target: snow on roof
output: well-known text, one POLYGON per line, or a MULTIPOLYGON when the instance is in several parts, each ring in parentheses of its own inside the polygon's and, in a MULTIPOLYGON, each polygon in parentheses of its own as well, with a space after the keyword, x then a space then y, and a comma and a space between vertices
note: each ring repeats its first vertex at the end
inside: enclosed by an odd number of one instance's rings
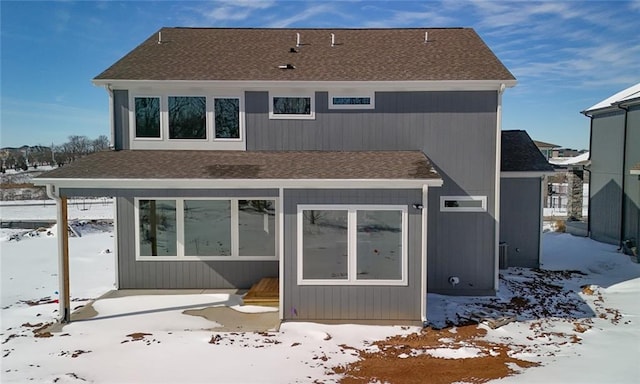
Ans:
POLYGON ((640 83, 638 83, 613 95, 608 98, 603 100, 589 108, 583 112, 589 112, 594 111, 599 109, 603 109, 611 106, 614 104, 630 100, 636 98, 640 97, 640 83))
POLYGON ((549 163, 557 165, 572 165, 577 164, 588 161, 589 159, 589 151, 574 157, 557 158, 553 158, 549 159, 549 163))

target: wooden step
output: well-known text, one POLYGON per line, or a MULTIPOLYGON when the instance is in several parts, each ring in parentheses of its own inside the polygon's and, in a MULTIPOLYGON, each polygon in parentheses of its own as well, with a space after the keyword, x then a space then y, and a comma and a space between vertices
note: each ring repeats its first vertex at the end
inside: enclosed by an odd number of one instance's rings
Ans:
POLYGON ((244 305, 279 306, 279 279, 271 277, 261 279, 258 283, 254 284, 247 294, 243 298, 244 305))

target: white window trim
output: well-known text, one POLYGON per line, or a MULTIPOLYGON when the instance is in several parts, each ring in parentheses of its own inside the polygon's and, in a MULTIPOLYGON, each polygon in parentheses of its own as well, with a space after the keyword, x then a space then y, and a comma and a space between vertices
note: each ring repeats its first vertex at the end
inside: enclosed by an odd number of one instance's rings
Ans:
POLYGON ((487 212, 487 196, 440 196, 440 212, 487 212), (448 200, 473 201, 481 201, 481 207, 446 207, 444 202, 448 200))
POLYGON ((328 109, 341 109, 345 110, 364 109, 375 109, 375 91, 349 92, 338 92, 330 91, 328 94, 328 109), (357 104, 353 105, 345 104, 333 104, 333 98, 339 98, 341 97, 350 98, 354 97, 359 98, 367 97, 371 100, 370 104, 357 104))
POLYGON ((142 141, 163 141, 165 136, 164 134, 163 113, 164 108, 163 105, 163 100, 161 96, 157 95, 136 94, 131 96, 129 101, 130 107, 130 122, 131 140, 142 141), (159 105, 160 135, 159 137, 137 137, 136 133, 137 129, 136 121, 135 104, 135 98, 155 98, 159 99, 159 105))
POLYGON ((330 285, 334 286, 338 285, 379 286, 408 286, 408 207, 405 205, 297 205, 297 281, 298 285, 330 285), (348 232, 347 236, 348 248, 348 278, 343 280, 329 279, 303 279, 303 210, 339 210, 348 212, 348 232), (357 279, 357 211, 364 210, 380 211, 389 210, 402 212, 402 234, 401 279, 397 280, 393 280, 357 279))
POLYGON ((208 150, 246 150, 246 129, 245 106, 245 96, 244 92, 235 93, 234 91, 218 92, 192 92, 176 90, 164 90, 156 92, 140 89, 138 93, 134 90, 129 90, 129 141, 131 149, 145 149, 208 150), (169 139, 168 99, 172 96, 183 97, 206 97, 206 126, 205 139, 169 139), (240 126, 240 139, 219 139, 215 137, 214 98, 234 98, 240 100, 239 120, 240 126), (160 98, 160 138, 136 138, 135 111, 135 99, 140 97, 153 97, 160 98))
POLYGON ((276 119, 299 120, 315 120, 315 91, 310 92, 298 92, 276 93, 269 92, 269 119, 276 119), (310 98, 310 114, 275 114, 273 110, 273 101, 274 97, 301 98, 310 98))
POLYGON ((280 201, 278 197, 272 196, 267 197, 216 197, 212 198, 190 197, 172 198, 174 197, 134 197, 135 235, 134 233, 135 249, 135 257, 136 261, 275 261, 279 260, 278 249, 279 251, 279 219, 278 214, 280 201), (208 201, 219 200, 231 202, 231 243, 232 255, 228 256, 189 256, 184 254, 184 200, 204 200, 208 201), (140 226, 139 205, 140 200, 170 200, 176 202, 176 230, 177 256, 140 256, 140 235, 139 230, 140 226), (239 247, 238 200, 268 200, 275 201, 275 205, 274 209, 275 215, 275 239, 274 256, 239 256, 239 247))
POLYGON ((211 100, 211 108, 208 108, 208 114, 210 111, 211 114, 210 118, 212 130, 212 135, 213 141, 220 142, 240 142, 244 141, 244 129, 245 123, 244 121, 245 115, 244 98, 237 96, 231 96, 215 95, 210 98, 211 100), (215 99, 235 99, 239 100, 239 138, 216 138, 215 113, 215 99))

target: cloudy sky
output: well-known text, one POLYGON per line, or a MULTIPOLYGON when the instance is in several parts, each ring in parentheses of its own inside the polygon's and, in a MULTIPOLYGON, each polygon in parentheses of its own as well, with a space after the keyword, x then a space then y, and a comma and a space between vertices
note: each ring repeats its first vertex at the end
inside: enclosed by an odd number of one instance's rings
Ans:
POLYGON ((473 27, 517 78, 518 85, 504 93, 503 129, 525 129, 535 139, 577 149, 588 148, 589 120, 579 112, 623 89, 640 82, 640 1, 507 1, 454 0, 432 1, 256 1, 250 0, 173 2, 169 1, 56 1, 40 2, 3 0, 0 4, 1 64, 1 123, 0 146, 41 145, 66 142, 68 135, 85 135, 91 138, 109 134, 108 100, 106 90, 92 86, 90 80, 163 26, 234 27, 354 27, 473 27))

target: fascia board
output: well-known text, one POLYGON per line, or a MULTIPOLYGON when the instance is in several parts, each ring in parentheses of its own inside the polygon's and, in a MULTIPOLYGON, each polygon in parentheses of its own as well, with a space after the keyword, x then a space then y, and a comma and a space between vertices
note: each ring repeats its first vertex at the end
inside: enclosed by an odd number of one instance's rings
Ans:
POLYGON ((249 189, 256 188, 274 188, 345 189, 357 188, 366 189, 387 189, 420 188, 425 185, 433 187, 440 187, 443 183, 443 179, 78 179, 56 178, 39 178, 32 181, 35 185, 54 185, 58 188, 108 188, 131 189, 137 188, 144 189, 218 189, 241 188, 249 189))
POLYGON ((312 89, 318 91, 325 91, 343 88, 351 88, 370 89, 382 91, 406 91, 410 90, 423 91, 466 90, 472 91, 493 90, 500 90, 504 87, 509 88, 516 86, 516 80, 435 80, 399 81, 298 81, 250 80, 130 80, 108 79, 94 79, 93 84, 97 86, 109 86, 113 89, 127 89, 139 87, 147 87, 170 88, 183 87, 195 89, 218 88, 239 88, 243 90, 288 89, 312 89))
POLYGON ((501 178, 539 178, 547 176, 551 176, 555 175, 555 171, 546 171, 548 172, 540 171, 533 171, 529 172, 525 171, 519 172, 501 172, 500 175, 501 178))

